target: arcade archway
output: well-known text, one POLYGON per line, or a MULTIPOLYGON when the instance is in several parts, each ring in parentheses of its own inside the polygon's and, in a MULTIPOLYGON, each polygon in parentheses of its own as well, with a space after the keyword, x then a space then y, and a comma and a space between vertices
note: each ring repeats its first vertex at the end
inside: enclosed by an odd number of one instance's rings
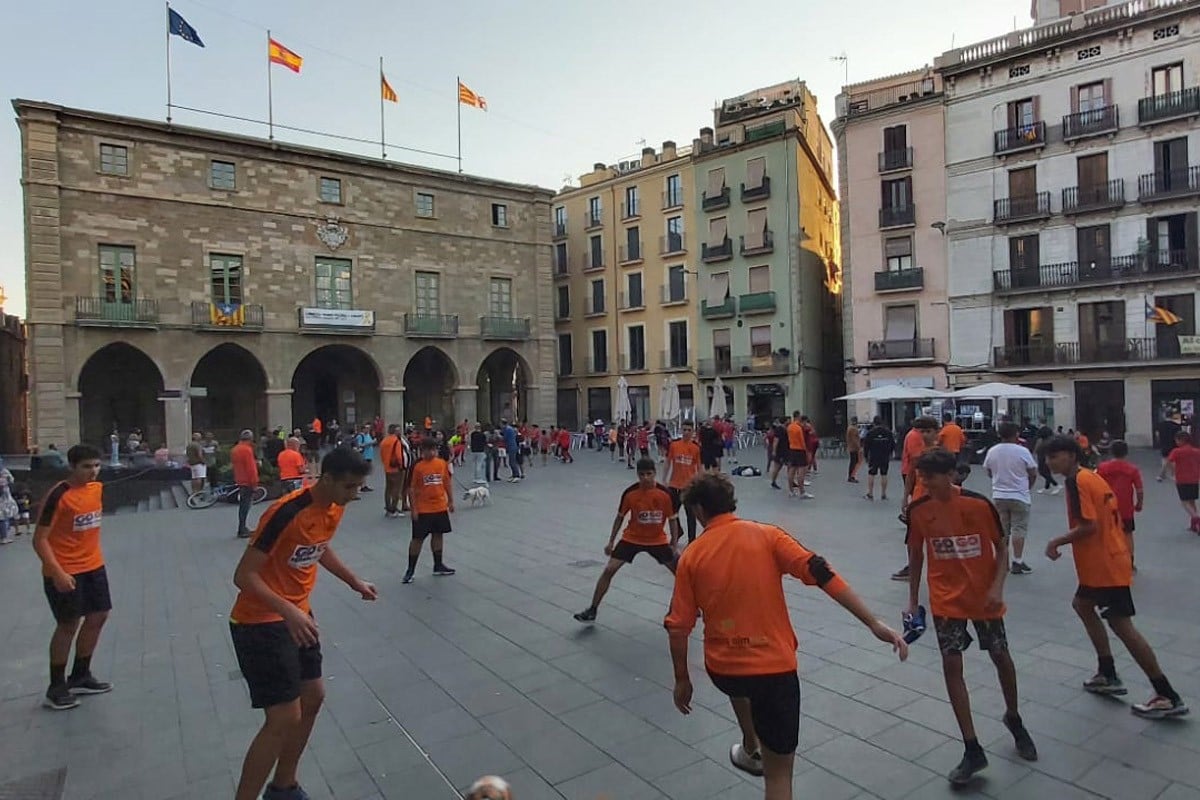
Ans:
POLYGON ((99 447, 106 453, 110 446, 109 436, 116 430, 123 443, 132 430, 141 430, 143 440, 153 449, 166 441, 165 411, 160 399, 164 388, 164 380, 158 367, 143 351, 125 342, 117 342, 101 348, 88 359, 81 370, 78 381, 80 416, 80 435, 82 441, 99 447))
POLYGON ((266 399, 267 379, 264 369, 256 357, 243 347, 232 343, 223 343, 209 350, 197 363, 190 380, 190 404, 193 431, 212 432, 219 442, 236 441, 241 429, 250 429, 256 432, 267 425, 267 412, 266 399))
POLYGON ((504 418, 514 421, 529 419, 529 410, 527 405, 529 378, 529 370, 523 359, 512 349, 504 347, 491 352, 481 364, 476 381, 478 387, 477 418, 485 422, 497 422, 504 418))
POLYGON ((427 416, 439 426, 452 428, 455 420, 454 391, 457 385, 457 375, 453 362, 444 352, 434 346, 427 346, 416 353, 410 360, 405 370, 403 380, 405 391, 405 420, 420 427, 427 416))
POLYGON ((344 431, 350 425, 359 425, 372 420, 380 413, 380 377, 374 362, 365 352, 353 346, 337 344, 321 347, 309 353, 296 367, 292 380, 292 426, 306 430, 313 417, 319 417, 326 425, 335 418, 344 431))

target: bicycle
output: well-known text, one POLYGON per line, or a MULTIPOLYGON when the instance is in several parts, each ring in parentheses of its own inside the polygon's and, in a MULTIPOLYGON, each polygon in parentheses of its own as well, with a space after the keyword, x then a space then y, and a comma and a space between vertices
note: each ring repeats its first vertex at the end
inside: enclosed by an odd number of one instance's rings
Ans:
MULTIPOLYGON (((240 486, 236 484, 226 484, 215 487, 206 487, 189 495, 186 502, 189 509, 197 510, 208 508, 221 501, 232 503, 238 502, 239 498, 240 486)), ((252 491, 252 504, 259 504, 267 499, 267 488, 259 486, 252 491)))

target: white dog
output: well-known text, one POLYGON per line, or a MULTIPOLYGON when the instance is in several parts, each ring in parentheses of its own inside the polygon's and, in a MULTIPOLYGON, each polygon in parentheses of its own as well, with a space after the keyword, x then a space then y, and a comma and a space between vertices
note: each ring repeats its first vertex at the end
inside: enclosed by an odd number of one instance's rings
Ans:
POLYGON ((469 500, 472 506, 481 506, 490 504, 490 489, 486 486, 477 486, 464 491, 462 498, 465 502, 469 500))

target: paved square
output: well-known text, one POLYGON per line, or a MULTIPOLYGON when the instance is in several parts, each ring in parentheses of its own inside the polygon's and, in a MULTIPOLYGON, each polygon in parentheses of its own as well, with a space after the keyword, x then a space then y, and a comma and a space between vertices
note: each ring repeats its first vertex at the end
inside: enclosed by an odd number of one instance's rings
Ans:
MULTIPOLYGON (((335 544, 342 557, 381 589, 378 603, 365 604, 328 575, 322 577, 313 600, 322 629, 329 698, 301 767, 301 780, 314 799, 449 798, 481 773, 501 773, 515 784, 518 799, 761 798, 761 786, 729 767, 727 751, 736 734, 731 710, 703 673, 699 639, 692 643, 697 708, 685 719, 671 707, 671 666, 662 621, 670 593, 670 574, 647 558, 618 574, 594 627, 580 626, 570 615, 588 604, 620 490, 634 478, 605 455, 583 452, 574 466, 535 467, 524 484, 495 484, 491 507, 459 509, 446 555, 458 576, 434 580, 427 550, 413 585, 401 586, 409 521, 383 519, 380 491, 351 507, 335 544)), ((116 607, 94 662, 96 674, 117 684, 111 695, 84 698, 80 709, 55 714, 40 708, 51 619, 42 594, 37 561, 25 537, 0 552, 0 786, 58 786, 42 777, 66 769, 65 799, 230 798, 245 747, 260 723, 237 671, 225 618, 235 594, 230 575, 243 546, 233 538, 236 507, 118 515, 106 518, 103 535, 116 607)), ((1027 576, 1009 577, 1008 624, 1027 724, 1042 754, 1035 765, 1018 761, 999 718, 1004 708, 990 661, 976 650, 967 655, 967 673, 979 734, 992 762, 974 793, 997 798, 1106 797, 1123 800, 1200 798, 1200 728, 1188 719, 1156 724, 1131 716, 1127 702, 1108 702, 1078 689, 1095 668, 1093 653, 1068 605, 1076 582, 1069 557, 1053 565, 1040 554, 1047 538, 1065 529, 1064 498, 1035 495, 1027 576)), ((820 591, 789 581, 787 593, 800 640, 804 698, 798 798, 950 797, 944 775, 962 754, 931 634, 924 637, 903 665, 820 591)), ((784 525, 833 564, 880 614, 896 624, 907 588, 886 578, 904 559, 896 503, 868 503, 844 480, 845 461, 826 463, 810 501, 789 500, 760 479, 736 479, 742 515, 784 525)), ((1200 539, 1187 533, 1171 485, 1152 482, 1157 462, 1148 452, 1138 460, 1149 478, 1147 512, 1138 521, 1137 620, 1176 687, 1195 706, 1200 706, 1200 539)), ((1150 687, 1118 644, 1117 663, 1134 701, 1145 699, 1150 687)), ((977 467, 970 486, 985 491, 987 481, 977 467)))

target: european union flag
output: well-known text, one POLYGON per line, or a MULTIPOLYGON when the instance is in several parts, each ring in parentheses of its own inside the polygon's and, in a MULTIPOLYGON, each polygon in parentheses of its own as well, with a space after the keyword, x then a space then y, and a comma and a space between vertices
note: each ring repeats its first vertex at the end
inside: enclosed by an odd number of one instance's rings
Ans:
POLYGON ((175 10, 168 8, 168 12, 169 34, 176 35, 189 42, 197 45, 201 47, 205 46, 195 29, 179 14, 175 10))

